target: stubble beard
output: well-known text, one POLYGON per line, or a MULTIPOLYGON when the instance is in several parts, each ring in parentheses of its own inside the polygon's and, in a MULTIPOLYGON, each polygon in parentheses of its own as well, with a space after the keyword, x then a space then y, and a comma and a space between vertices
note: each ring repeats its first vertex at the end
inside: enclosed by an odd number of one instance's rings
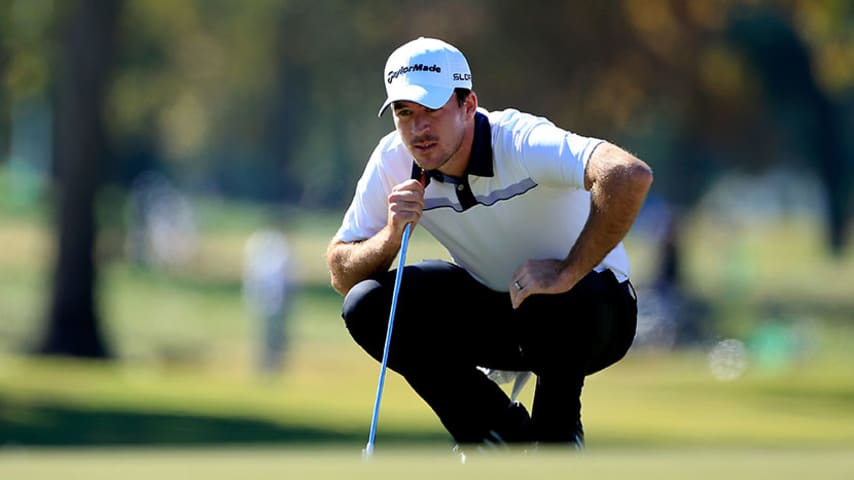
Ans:
MULTIPOLYGON (((448 164, 460 150, 462 146, 464 135, 460 134, 454 147, 451 153, 450 153, 441 160, 436 167, 425 170, 438 171, 443 167, 448 164)), ((415 162, 419 167, 424 168, 424 166, 417 158, 411 150, 409 154, 412 154, 415 162)))

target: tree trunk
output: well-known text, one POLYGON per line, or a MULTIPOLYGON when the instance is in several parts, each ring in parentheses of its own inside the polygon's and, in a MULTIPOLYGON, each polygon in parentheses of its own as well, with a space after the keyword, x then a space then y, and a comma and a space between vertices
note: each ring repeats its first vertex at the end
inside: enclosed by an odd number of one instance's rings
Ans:
MULTIPOLYGON (((6 85, 0 84, 0 164, 7 161, 9 153, 10 117, 10 96, 6 85)), ((9 2, 0 2, 0 31, 8 32, 10 23, 9 19, 10 7, 9 2)), ((10 55, 6 48, 5 42, 0 39, 0 79, 5 79, 10 55)))
POLYGON ((58 240, 52 295, 45 334, 37 348, 37 353, 81 357, 105 358, 111 356, 100 328, 96 305, 96 267, 94 255, 96 234, 95 203, 108 150, 103 121, 104 104, 113 52, 114 30, 118 9, 118 1, 78 0, 69 4, 58 46, 55 105, 54 155, 57 177, 56 207, 58 240))

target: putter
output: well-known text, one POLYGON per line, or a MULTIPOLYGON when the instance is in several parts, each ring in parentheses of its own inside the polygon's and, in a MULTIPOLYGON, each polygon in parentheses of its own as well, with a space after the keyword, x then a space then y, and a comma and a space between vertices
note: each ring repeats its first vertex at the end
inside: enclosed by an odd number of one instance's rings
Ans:
POLYGON ((363 452, 363 457, 368 458, 372 457, 374 449, 375 438, 380 405, 384 384, 387 367, 388 357, 398 296, 402 277, 402 273, 405 265, 405 260, 411 229, 411 224, 406 224, 403 234, 398 267, 395 280, 384 348, 378 384, 370 429, 368 442, 363 452))
MULTIPOLYGON (((387 367, 389 349, 392 335, 393 325, 399 292, 412 225, 410 222, 404 229, 393 291, 383 355, 371 423, 368 442, 363 452, 363 458, 367 459, 372 457, 373 453, 380 405, 384 384, 387 367)), ((418 178, 422 186, 426 187, 428 180, 426 171, 422 169, 419 171, 413 171, 413 178, 418 178)))

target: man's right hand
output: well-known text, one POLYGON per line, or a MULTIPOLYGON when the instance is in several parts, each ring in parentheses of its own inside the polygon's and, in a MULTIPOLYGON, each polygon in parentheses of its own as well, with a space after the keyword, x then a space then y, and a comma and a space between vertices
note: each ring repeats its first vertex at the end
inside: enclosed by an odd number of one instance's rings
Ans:
POLYGON ((327 249, 327 263, 330 273, 332 286, 344 296, 357 283, 371 275, 389 269, 401 246, 403 233, 407 224, 417 224, 421 217, 424 205, 424 174, 421 181, 414 179, 407 180, 395 186, 388 197, 388 224, 372 237, 361 241, 344 242, 334 237, 327 249))
POLYGON ((421 218, 424 206, 424 187, 420 181, 413 179, 409 179, 393 187, 392 191, 388 197, 388 226, 392 230, 393 234, 399 237, 402 235, 405 225, 411 223, 415 226, 421 218))

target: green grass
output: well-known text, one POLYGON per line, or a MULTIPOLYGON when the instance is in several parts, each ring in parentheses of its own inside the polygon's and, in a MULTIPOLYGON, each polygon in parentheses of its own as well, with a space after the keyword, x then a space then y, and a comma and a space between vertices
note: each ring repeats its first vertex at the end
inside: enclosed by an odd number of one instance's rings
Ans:
POLYGON ((355 449, 319 449, 247 448, 229 449, 60 450, 0 452, 0 475, 4 478, 91 480, 112 479, 119 475, 126 480, 158 478, 203 478, 207 480, 250 478, 259 480, 272 479, 406 479, 416 480, 488 478, 497 480, 527 478, 679 479, 765 478, 778 480, 816 478, 826 480, 849 479, 854 467, 854 457, 846 450, 775 449, 771 450, 696 449, 614 450, 585 453, 581 455, 551 452, 524 455, 468 456, 464 465, 447 452, 431 450, 394 450, 377 453, 371 461, 363 462, 355 449))
MULTIPOLYGON (((43 360, 8 360, 0 371, 0 391, 5 404, 3 422, 7 430, 37 443, 84 444, 142 444, 169 441, 180 444, 267 442, 359 444, 366 438, 378 371, 376 364, 347 342, 318 342, 299 343, 291 353, 286 373, 271 381, 262 381, 233 366, 241 360, 191 368, 96 364, 43 360), (122 435, 128 421, 145 424, 146 417, 150 425, 181 421, 185 429, 163 438, 161 433, 122 435), (73 430, 92 418, 99 418, 102 437, 89 437, 86 429, 73 430), (256 436, 239 434, 237 427, 256 430, 256 436), (236 426, 223 420, 244 422, 236 426)), ((583 397, 588 446, 594 449, 621 446, 768 447, 854 447, 854 382, 846 365, 823 365, 819 358, 781 375, 752 372, 733 382, 719 382, 710 375, 703 355, 689 352, 677 354, 636 353, 612 368, 589 378, 583 397)), ((378 443, 451 444, 433 415, 396 374, 388 376, 382 409, 378 443)), ((530 405, 531 387, 520 397, 530 405)))
MULTIPOLYGON (((95 478, 117 468, 149 477, 175 471, 198 472, 208 478, 231 478, 255 464, 259 478, 282 474, 294 478, 358 478, 375 473, 436 477, 461 471, 446 455, 451 442, 430 410, 395 373, 388 375, 376 446, 384 455, 371 465, 362 465, 357 456, 367 437, 379 366, 351 342, 339 316, 341 298, 329 286, 322 254, 337 225, 339 214, 289 213, 281 227, 288 234, 299 262, 296 273, 302 285, 290 312, 291 339, 282 374, 262 379, 252 371, 254 325, 241 304, 239 280, 244 242, 254 229, 271 225, 270 215, 237 205, 212 202, 200 207, 201 247, 188 265, 170 270, 143 269, 125 262, 115 232, 106 232, 100 242, 100 312, 117 361, 105 363, 32 358, 20 354, 40 333, 54 239, 38 210, 0 217, 0 443, 27 446, 182 446, 178 449, 0 450, 0 478, 45 478, 61 470, 69 478, 95 478), (230 450, 209 449, 213 445, 241 446, 230 450)), ((698 222, 687 231, 694 247, 685 253, 689 292, 707 302, 731 332, 747 335, 779 313, 800 328, 810 329, 808 346, 782 364, 762 361, 761 350, 754 351, 746 375, 726 383, 714 379, 707 366, 706 344, 671 352, 635 350, 621 363, 588 379, 583 398, 588 451, 583 457, 495 458, 486 467, 493 478, 514 478, 532 471, 622 476, 634 472, 660 478, 704 478, 736 472, 742 477, 778 472, 783 479, 824 467, 829 479, 851 470, 851 461, 841 453, 854 447, 854 352, 849 348, 854 336, 854 301, 849 294, 854 274, 854 253, 835 260, 823 254, 814 224, 807 221, 762 227, 739 236, 728 235, 710 221, 698 222), (748 268, 739 270, 739 255, 746 255, 748 268)), ((626 241, 635 262, 634 282, 640 286, 650 278, 656 256, 641 237, 626 241)), ((447 256, 424 232, 416 229, 408 261, 447 256)), ((480 466, 469 464, 463 472, 477 477, 480 466)), ((531 385, 521 395, 530 406, 531 385)))

